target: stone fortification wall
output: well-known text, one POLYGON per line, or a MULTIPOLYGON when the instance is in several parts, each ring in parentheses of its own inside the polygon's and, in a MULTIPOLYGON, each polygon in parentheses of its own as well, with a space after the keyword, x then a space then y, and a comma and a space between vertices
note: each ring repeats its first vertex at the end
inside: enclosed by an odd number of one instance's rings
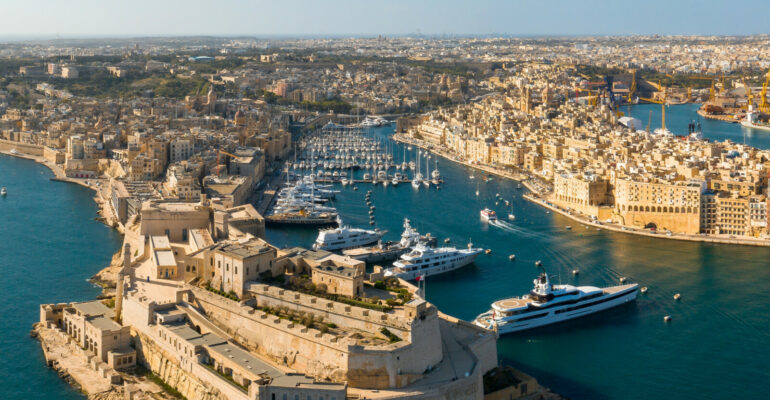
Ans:
POLYGON ((209 319, 229 334, 237 338, 239 343, 279 364, 285 365, 308 375, 314 376, 320 380, 328 379, 334 382, 343 382, 347 380, 347 364, 349 345, 332 334, 323 334, 318 330, 305 327, 263 312, 201 289, 192 288, 194 299, 193 304, 204 312, 209 319))
POLYGON ((9 151, 15 149, 19 152, 24 154, 38 156, 43 156, 44 150, 43 146, 31 144, 27 144, 1 139, 0 140, 0 150, 9 151))
POLYGON ((255 299, 258 307, 288 307, 294 310, 309 312, 317 316, 322 316, 325 322, 369 332, 379 332, 383 326, 403 339, 408 339, 411 328, 410 322, 399 316, 378 311, 356 307, 297 292, 263 284, 251 284, 249 292, 255 299))
POLYGON ((139 361, 167 384, 178 391, 189 400, 240 400, 248 398, 244 393, 234 388, 228 388, 228 384, 221 378, 214 376, 208 376, 209 371, 199 371, 206 368, 195 364, 187 364, 186 368, 182 367, 173 355, 159 345, 160 341, 149 337, 136 330, 135 342, 139 361), (198 367, 194 372, 194 365, 198 367), (220 379, 220 383, 213 379, 220 379))
POLYGON ((279 363, 321 380, 328 379, 334 382, 347 382, 350 387, 382 389, 402 387, 421 379, 425 371, 442 361, 441 336, 438 326, 438 315, 433 307, 425 314, 424 318, 414 321, 410 335, 413 343, 406 340, 382 346, 357 346, 351 340, 298 325, 201 289, 194 288, 195 304, 214 322, 249 348, 279 363))

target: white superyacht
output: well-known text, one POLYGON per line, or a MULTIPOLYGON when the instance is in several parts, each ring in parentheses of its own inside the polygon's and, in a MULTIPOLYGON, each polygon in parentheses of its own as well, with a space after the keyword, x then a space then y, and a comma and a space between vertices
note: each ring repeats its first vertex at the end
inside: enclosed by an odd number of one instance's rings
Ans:
POLYGON ((473 323, 484 328, 496 331, 498 335, 520 331, 552 324, 588 315, 636 300, 638 283, 628 284, 603 288, 599 288, 591 286, 552 285, 547 274, 543 273, 533 281, 535 287, 528 295, 500 300, 493 303, 490 310, 478 316, 473 323))
POLYGON ((473 248, 470 242, 467 249, 458 249, 454 247, 448 247, 432 248, 420 243, 412 248, 408 253, 401 255, 399 260, 393 263, 393 267, 389 268, 385 271, 385 276, 393 276, 407 280, 413 280, 419 277, 426 277, 452 271, 472 263, 475 259, 477 255, 484 250, 480 248, 473 248))
POLYGON ((323 250, 330 251, 347 249, 361 247, 378 242, 387 231, 382 231, 378 229, 372 230, 361 229, 342 225, 341 220, 338 219, 339 228, 321 230, 313 246, 314 250, 323 250))

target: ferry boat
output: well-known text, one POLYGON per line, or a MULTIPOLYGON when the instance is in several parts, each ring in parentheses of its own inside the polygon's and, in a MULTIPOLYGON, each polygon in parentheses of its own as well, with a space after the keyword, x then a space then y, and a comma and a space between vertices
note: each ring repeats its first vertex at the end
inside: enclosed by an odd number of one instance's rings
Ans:
POLYGON ((481 209, 480 213, 482 220, 487 221, 487 222, 497 220, 497 216, 495 211, 488 209, 490 208, 486 208, 482 210, 481 209))
POLYGON ((357 228, 353 228, 349 226, 343 226, 339 218, 337 221, 339 228, 321 230, 316 240, 313 245, 313 249, 330 251, 361 247, 378 242, 386 232, 378 229, 372 230, 368 230, 357 228))
POLYGON ((484 250, 480 248, 473 248, 470 242, 467 249, 458 249, 454 247, 446 247, 434 248, 428 247, 423 244, 418 244, 413 247, 411 251, 400 256, 399 260, 393 263, 393 267, 389 268, 385 271, 385 276, 393 276, 407 280, 413 280, 419 277, 426 277, 452 271, 472 263, 475 259, 477 255, 484 250))
POLYGON ((552 285, 546 273, 541 273, 539 277, 533 281, 535 287, 528 295, 500 300, 492 303, 490 310, 478 316, 473 322, 477 326, 496 331, 498 335, 515 332, 548 325, 588 315, 627 303, 636 300, 638 284, 628 284, 603 288, 599 288, 591 286, 552 285))

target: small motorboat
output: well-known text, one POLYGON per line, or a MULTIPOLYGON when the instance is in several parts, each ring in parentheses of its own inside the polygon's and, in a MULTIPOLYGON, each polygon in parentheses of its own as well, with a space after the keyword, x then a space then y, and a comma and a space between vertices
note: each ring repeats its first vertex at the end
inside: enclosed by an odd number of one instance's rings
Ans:
POLYGON ((2 187, 2 189, 0 189, 0 195, 5 196, 7 195, 7 189, 6 187, 2 187))
POLYGON ((516 257, 515 254, 511 254, 510 256, 509 254, 509 259, 510 261, 514 261, 516 257))

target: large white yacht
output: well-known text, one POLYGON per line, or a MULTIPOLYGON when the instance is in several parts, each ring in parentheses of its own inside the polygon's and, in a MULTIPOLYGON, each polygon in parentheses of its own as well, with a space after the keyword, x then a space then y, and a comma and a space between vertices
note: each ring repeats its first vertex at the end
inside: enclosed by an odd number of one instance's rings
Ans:
POLYGON ((361 247, 378 242, 387 231, 382 231, 378 229, 372 230, 367 230, 343 225, 338 219, 339 228, 321 230, 313 246, 314 249, 319 250, 333 251, 361 247))
POLYGON ((458 249, 454 247, 448 247, 432 248, 420 243, 414 246, 408 253, 401 255, 399 260, 393 263, 393 267, 389 268, 385 271, 385 276, 393 276, 407 280, 412 280, 418 277, 425 277, 439 274, 451 271, 467 265, 473 262, 478 254, 484 250, 480 248, 473 248, 471 243, 467 249, 458 249))
POLYGON ((547 274, 543 273, 534 281, 534 288, 528 295, 500 300, 493 303, 490 310, 480 315, 474 320, 474 324, 490 330, 494 330, 499 334, 510 333, 552 324, 584 316, 618 306, 636 299, 638 283, 602 288, 590 286, 552 285, 547 274))

